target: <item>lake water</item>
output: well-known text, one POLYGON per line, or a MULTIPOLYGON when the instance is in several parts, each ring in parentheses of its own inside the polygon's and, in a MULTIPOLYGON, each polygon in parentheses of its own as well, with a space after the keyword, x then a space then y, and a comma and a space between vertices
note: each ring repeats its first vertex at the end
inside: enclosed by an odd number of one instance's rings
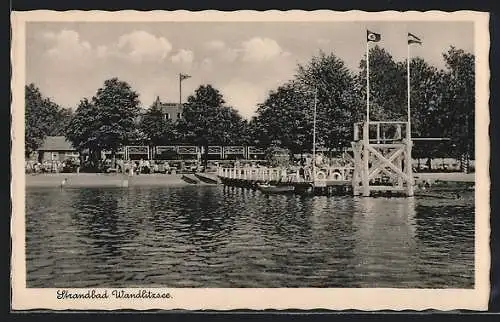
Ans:
POLYGON ((474 201, 472 192, 458 200, 439 198, 368 198, 277 195, 264 195, 258 191, 218 186, 188 187, 132 187, 128 189, 110 188, 67 189, 29 188, 26 192, 26 260, 27 287, 332 287, 450 288, 474 288, 474 201))

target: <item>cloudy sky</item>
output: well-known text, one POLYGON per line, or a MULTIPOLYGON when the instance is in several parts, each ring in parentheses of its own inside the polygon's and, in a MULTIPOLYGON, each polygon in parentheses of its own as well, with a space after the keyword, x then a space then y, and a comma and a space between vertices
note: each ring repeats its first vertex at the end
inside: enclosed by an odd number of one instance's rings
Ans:
POLYGON ((26 82, 36 84, 44 94, 63 106, 75 108, 82 97, 91 97, 106 79, 116 76, 128 82, 139 93, 142 105, 148 107, 158 95, 164 101, 177 102, 179 97, 178 72, 187 73, 193 77, 183 82, 183 100, 200 84, 211 84, 220 90, 228 102, 246 117, 250 117, 258 104, 264 100, 269 91, 293 77, 298 63, 305 63, 320 50, 332 52, 344 60, 347 66, 356 72, 366 50, 366 29, 382 34, 382 40, 379 44, 390 52, 396 60, 404 60, 407 54, 406 39, 407 31, 423 39, 423 46, 413 46, 412 54, 423 58, 437 67, 444 67, 442 53, 452 45, 470 52, 474 52, 473 24, 465 22, 427 22, 401 22, 242 22, 72 22, 32 22, 27 24, 26 37, 26 82))

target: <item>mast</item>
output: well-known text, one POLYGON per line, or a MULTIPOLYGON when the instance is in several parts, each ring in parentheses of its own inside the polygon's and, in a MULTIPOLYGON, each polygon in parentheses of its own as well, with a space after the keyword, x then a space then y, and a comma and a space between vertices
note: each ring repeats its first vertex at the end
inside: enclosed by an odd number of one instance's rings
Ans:
POLYGON ((317 87, 315 87, 314 96, 314 100, 313 119, 313 144, 312 151, 313 157, 312 170, 313 180, 315 180, 316 174, 315 167, 316 169, 316 125, 317 97, 317 87))
POLYGON ((182 79, 183 81, 182 77, 182 75, 180 72, 179 74, 179 105, 182 106, 182 79))
POLYGON ((408 56, 407 61, 407 124, 407 138, 411 143, 411 112, 410 108, 411 104, 411 98, 410 89, 411 91, 410 84, 410 43, 408 43, 407 48, 407 52, 408 56))

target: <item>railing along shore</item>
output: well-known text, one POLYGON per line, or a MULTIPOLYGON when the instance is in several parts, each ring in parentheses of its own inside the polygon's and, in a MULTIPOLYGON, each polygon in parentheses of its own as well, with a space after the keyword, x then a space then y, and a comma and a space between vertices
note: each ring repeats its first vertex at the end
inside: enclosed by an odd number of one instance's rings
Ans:
MULTIPOLYGON (((223 178, 253 181, 270 182, 275 181, 298 182, 313 181, 312 173, 310 169, 306 168, 303 175, 300 174, 299 169, 294 170, 290 170, 286 168, 263 168, 241 167, 226 168, 220 167, 217 172, 218 176, 223 178)), ((334 167, 336 168, 319 169, 316 171, 315 180, 346 180, 352 169, 348 167, 334 167)))

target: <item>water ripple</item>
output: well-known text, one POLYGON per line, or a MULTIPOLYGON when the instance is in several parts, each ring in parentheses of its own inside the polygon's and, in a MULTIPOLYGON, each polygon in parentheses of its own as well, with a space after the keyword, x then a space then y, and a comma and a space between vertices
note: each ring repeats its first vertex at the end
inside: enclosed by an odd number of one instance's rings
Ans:
POLYGON ((119 189, 26 189, 26 231, 27 287, 127 287, 146 286, 185 287, 333 287, 472 288, 474 281, 474 195, 458 200, 428 198, 402 199, 336 197, 268 196, 256 191, 219 187, 196 187, 191 186, 119 189))

